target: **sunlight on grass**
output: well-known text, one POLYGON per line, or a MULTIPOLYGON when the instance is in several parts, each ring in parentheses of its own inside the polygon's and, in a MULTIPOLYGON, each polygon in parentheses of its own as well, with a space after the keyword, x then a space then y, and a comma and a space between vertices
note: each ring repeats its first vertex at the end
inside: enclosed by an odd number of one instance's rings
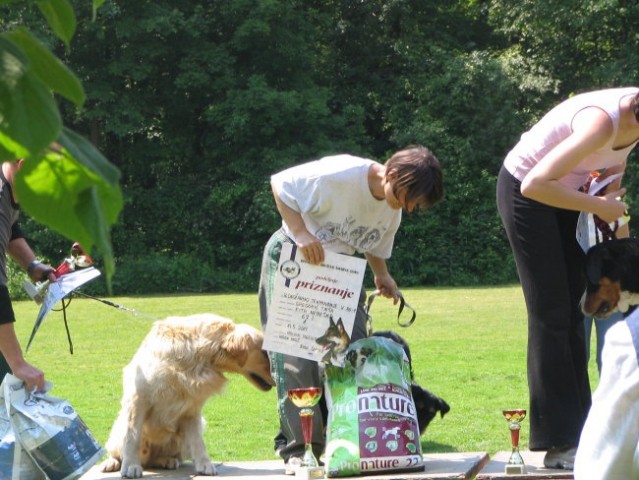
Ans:
MULTIPOLYGON (((526 319, 524 302, 519 286, 479 288, 424 288, 403 290, 405 299, 417 311, 417 319, 411 327, 403 328, 397 325, 397 307, 386 299, 376 298, 371 310, 375 330, 394 330, 404 336, 411 346, 416 381, 449 403, 452 410, 443 418, 435 418, 422 439, 424 452, 486 451, 492 454, 509 448, 509 435, 506 422, 501 413, 504 408, 528 408, 528 394, 526 380, 526 319)), ((254 294, 224 294, 145 297, 120 297, 107 299, 136 312, 120 310, 91 299, 74 298, 66 312, 75 351, 70 355, 61 311, 53 312, 46 317, 27 355, 28 360, 42 368, 55 386, 51 394, 69 400, 100 442, 105 442, 120 406, 122 368, 128 363, 155 319, 204 312, 213 312, 259 328, 258 297, 254 294)), ((217 461, 275 459, 272 440, 278 429, 275 392, 261 393, 238 375, 230 375, 225 393, 212 398, 203 410, 206 423, 205 439, 213 459, 217 461)), ((18 335, 25 347, 39 309, 32 301, 15 302, 18 335)), ((523 421, 521 447, 527 449, 528 425, 523 421)), ((591 364, 591 379, 594 385, 597 379, 594 360, 591 364)))

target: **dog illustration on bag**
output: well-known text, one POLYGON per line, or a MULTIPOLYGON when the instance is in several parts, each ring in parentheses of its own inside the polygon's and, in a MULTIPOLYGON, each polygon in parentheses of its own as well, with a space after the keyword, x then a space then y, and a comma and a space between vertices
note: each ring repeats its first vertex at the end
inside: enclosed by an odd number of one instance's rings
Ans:
POLYGON ((336 323, 331 315, 329 318, 329 325, 324 334, 316 339, 316 343, 322 347, 325 353, 321 360, 322 362, 334 365, 341 365, 345 351, 348 347, 350 343, 350 337, 344 326, 341 318, 339 318, 336 323))
POLYGON ((383 431, 382 439, 386 439, 391 437, 397 441, 400 437, 400 433, 399 435, 400 427, 398 426, 393 428, 389 429, 384 428, 384 433, 383 431))

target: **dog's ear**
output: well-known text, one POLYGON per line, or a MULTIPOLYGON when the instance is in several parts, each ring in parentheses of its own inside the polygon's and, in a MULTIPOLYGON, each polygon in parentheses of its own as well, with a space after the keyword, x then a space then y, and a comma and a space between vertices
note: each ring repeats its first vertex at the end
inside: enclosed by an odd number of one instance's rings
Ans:
POLYGON ((601 277, 601 273, 603 261, 604 253, 605 253, 601 248, 593 247, 588 250, 585 265, 585 269, 586 277, 588 284, 594 285, 598 284, 601 277))
POLYGON ((594 246, 588 250, 585 264, 586 266, 585 272, 588 283, 592 285, 598 285, 600 280, 604 276, 611 277, 611 272, 607 272, 614 264, 614 256, 608 241, 594 246))
POLYGON ((438 398, 439 402, 439 406, 440 416, 443 418, 445 414, 449 412, 450 411, 450 407, 447 403, 447 402, 440 398, 438 398))
POLYGON ((251 330, 242 325, 235 325, 234 329, 228 332, 222 346, 229 356, 231 356, 237 363, 239 367, 243 367, 245 365, 248 358, 248 354, 255 345, 255 340, 251 330))

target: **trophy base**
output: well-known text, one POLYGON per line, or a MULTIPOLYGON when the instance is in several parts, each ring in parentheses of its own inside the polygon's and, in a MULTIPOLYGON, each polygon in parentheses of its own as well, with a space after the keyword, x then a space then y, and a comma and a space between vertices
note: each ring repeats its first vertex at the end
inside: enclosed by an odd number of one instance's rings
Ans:
POLYGON ((323 467, 310 467, 300 466, 295 469, 295 474, 296 478, 300 478, 306 480, 321 479, 325 476, 323 467))
POLYGON ((521 464, 506 464, 505 469, 505 474, 510 475, 519 475, 526 474, 526 470, 525 465, 521 464))

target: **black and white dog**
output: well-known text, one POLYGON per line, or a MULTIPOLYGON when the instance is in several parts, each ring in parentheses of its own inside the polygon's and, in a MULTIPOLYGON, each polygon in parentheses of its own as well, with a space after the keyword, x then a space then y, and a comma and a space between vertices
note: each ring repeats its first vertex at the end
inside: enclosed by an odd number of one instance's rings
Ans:
POLYGON ((598 318, 606 318, 617 310, 627 316, 639 302, 639 238, 624 238, 610 240, 597 244, 589 249, 586 256, 585 269, 587 285, 581 301, 581 307, 584 314, 598 318))

